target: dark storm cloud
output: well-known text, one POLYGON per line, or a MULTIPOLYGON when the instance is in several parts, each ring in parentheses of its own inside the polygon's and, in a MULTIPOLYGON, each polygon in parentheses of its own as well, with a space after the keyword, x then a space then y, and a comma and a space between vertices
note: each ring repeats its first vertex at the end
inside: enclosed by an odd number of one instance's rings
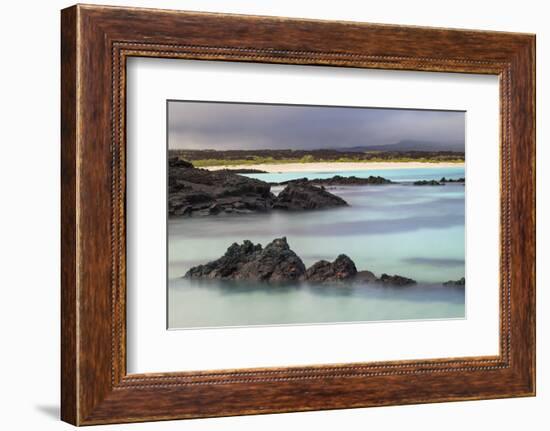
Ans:
POLYGON ((442 149, 464 143, 464 112, 388 109, 327 107, 193 102, 170 102, 169 104, 169 147, 175 149, 214 149, 218 150, 241 149, 321 149, 392 144, 404 140, 436 142, 440 144, 442 149))

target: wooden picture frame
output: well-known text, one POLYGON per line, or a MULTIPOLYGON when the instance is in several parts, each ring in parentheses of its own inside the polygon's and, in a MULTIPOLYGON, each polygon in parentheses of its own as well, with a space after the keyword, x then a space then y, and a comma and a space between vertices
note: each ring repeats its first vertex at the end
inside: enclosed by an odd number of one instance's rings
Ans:
POLYGON ((75 425, 82 425, 330 409, 527 396, 535 395, 535 35, 524 34, 385 25, 79 5, 62 10, 61 42, 62 232, 61 419, 75 425), (500 276, 500 355, 492 357, 470 357, 281 368, 147 374, 126 374, 125 269, 125 64, 131 56, 330 66, 401 70, 454 72, 498 75, 500 79, 501 181, 501 225, 500 276))

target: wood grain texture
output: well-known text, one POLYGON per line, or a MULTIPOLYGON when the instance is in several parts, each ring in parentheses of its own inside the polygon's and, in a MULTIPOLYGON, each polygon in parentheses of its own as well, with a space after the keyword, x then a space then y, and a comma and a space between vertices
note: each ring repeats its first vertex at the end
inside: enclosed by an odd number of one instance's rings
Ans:
POLYGON ((230 15, 77 5, 62 12, 62 419, 75 425, 390 405, 535 395, 535 194, 534 89, 535 39, 533 35, 230 15), (501 209, 500 354, 495 357, 442 358, 429 360, 236 370, 126 375, 125 337, 126 277, 125 243, 126 59, 133 56, 370 68, 494 74, 500 76, 501 132, 501 209))
POLYGON ((73 423, 77 422, 77 407, 78 403, 77 386, 78 365, 77 360, 77 300, 76 291, 77 287, 76 278, 76 215, 77 211, 76 200, 76 80, 77 73, 76 68, 77 61, 76 38, 77 30, 76 9, 72 7, 62 15, 61 30, 61 190, 61 254, 62 258, 61 275, 61 312, 62 316, 61 327, 61 417, 66 421, 73 423))

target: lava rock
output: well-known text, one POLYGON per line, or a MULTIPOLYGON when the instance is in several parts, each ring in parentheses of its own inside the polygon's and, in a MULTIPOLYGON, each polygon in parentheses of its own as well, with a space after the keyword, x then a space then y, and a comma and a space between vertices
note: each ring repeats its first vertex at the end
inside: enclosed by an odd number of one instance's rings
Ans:
POLYGON ((378 279, 374 273, 370 271, 366 270, 362 270, 364 271, 358 271, 357 273, 354 281, 360 283, 373 283, 378 281, 378 279))
POLYGON ((465 286, 465 277, 463 277, 457 280, 450 280, 443 283, 443 285, 448 286, 465 286))
POLYGON ((441 186, 445 184, 434 180, 420 180, 418 181, 413 182, 413 185, 418 186, 441 186))
POLYGON ((307 183, 293 183, 286 186, 278 195, 274 203, 273 208, 293 211, 298 210, 310 210, 328 208, 340 206, 348 206, 347 202, 341 198, 327 191, 322 187, 313 186, 307 183))
POLYGON ((384 284, 384 285, 403 286, 409 285, 416 284, 416 281, 412 279, 398 275, 389 275, 384 273, 381 276, 378 280, 378 282, 384 284))
POLYGON ((209 263, 191 268, 183 277, 195 279, 214 279, 281 283, 297 281, 302 278, 306 270, 302 261, 290 248, 285 237, 274 240, 264 248, 259 244, 254 244, 247 239, 240 245, 235 243, 230 246, 222 257, 209 263))
POLYGON ((345 177, 338 175, 336 175, 330 178, 309 180, 306 177, 293 180, 290 180, 279 183, 280 185, 297 184, 308 184, 318 186, 335 186, 358 185, 375 185, 392 184, 391 180, 378 176, 370 176, 366 178, 362 178, 354 176, 345 177))
POLYGON ((168 164, 169 168, 194 168, 193 164, 192 163, 185 160, 181 159, 178 157, 170 157, 168 161, 168 164))
POLYGON ((181 160, 175 160, 169 159, 168 187, 169 191, 168 204, 168 216, 193 216, 214 215, 224 213, 246 213, 259 211, 263 212, 268 211, 272 208, 275 196, 270 190, 271 186, 265 182, 239 175, 229 171, 211 171, 195 168, 188 162, 181 160))
POLYGON ((369 270, 358 271, 353 260, 344 254, 339 255, 333 262, 322 260, 315 263, 306 270, 303 262, 297 254, 291 250, 286 237, 275 239, 264 248, 259 244, 254 244, 248 240, 244 240, 242 244, 233 243, 219 259, 192 268, 185 274, 184 278, 207 280, 224 280, 275 283, 279 284, 305 282, 316 284, 341 284, 352 285, 358 283, 379 283, 390 286, 403 286, 415 284, 414 280, 397 275, 391 275, 383 274, 379 279, 369 270))
POLYGON ((262 174, 267 173, 269 172, 263 170, 250 168, 237 168, 233 169, 229 168, 224 168, 226 169, 220 169, 220 171, 224 172, 228 172, 238 174, 262 174))
POLYGON ((451 179, 447 179, 446 177, 442 177, 439 181, 441 183, 465 183, 465 178, 451 179))
POLYGON ((309 268, 307 270, 304 277, 308 282, 317 283, 335 283, 349 280, 354 278, 358 272, 353 261, 345 254, 340 254, 332 263, 325 260, 318 261, 309 268))

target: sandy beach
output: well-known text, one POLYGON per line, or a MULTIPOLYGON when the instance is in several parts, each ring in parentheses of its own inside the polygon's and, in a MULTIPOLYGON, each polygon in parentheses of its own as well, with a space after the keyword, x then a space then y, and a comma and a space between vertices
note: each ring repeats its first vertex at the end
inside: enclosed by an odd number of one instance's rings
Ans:
POLYGON ((435 168, 462 167, 465 163, 436 163, 414 162, 322 162, 317 163, 294 163, 272 164, 238 165, 225 165, 204 167, 209 170, 232 169, 256 169, 271 173, 302 172, 308 172, 355 171, 373 169, 395 169, 418 168, 435 168))

